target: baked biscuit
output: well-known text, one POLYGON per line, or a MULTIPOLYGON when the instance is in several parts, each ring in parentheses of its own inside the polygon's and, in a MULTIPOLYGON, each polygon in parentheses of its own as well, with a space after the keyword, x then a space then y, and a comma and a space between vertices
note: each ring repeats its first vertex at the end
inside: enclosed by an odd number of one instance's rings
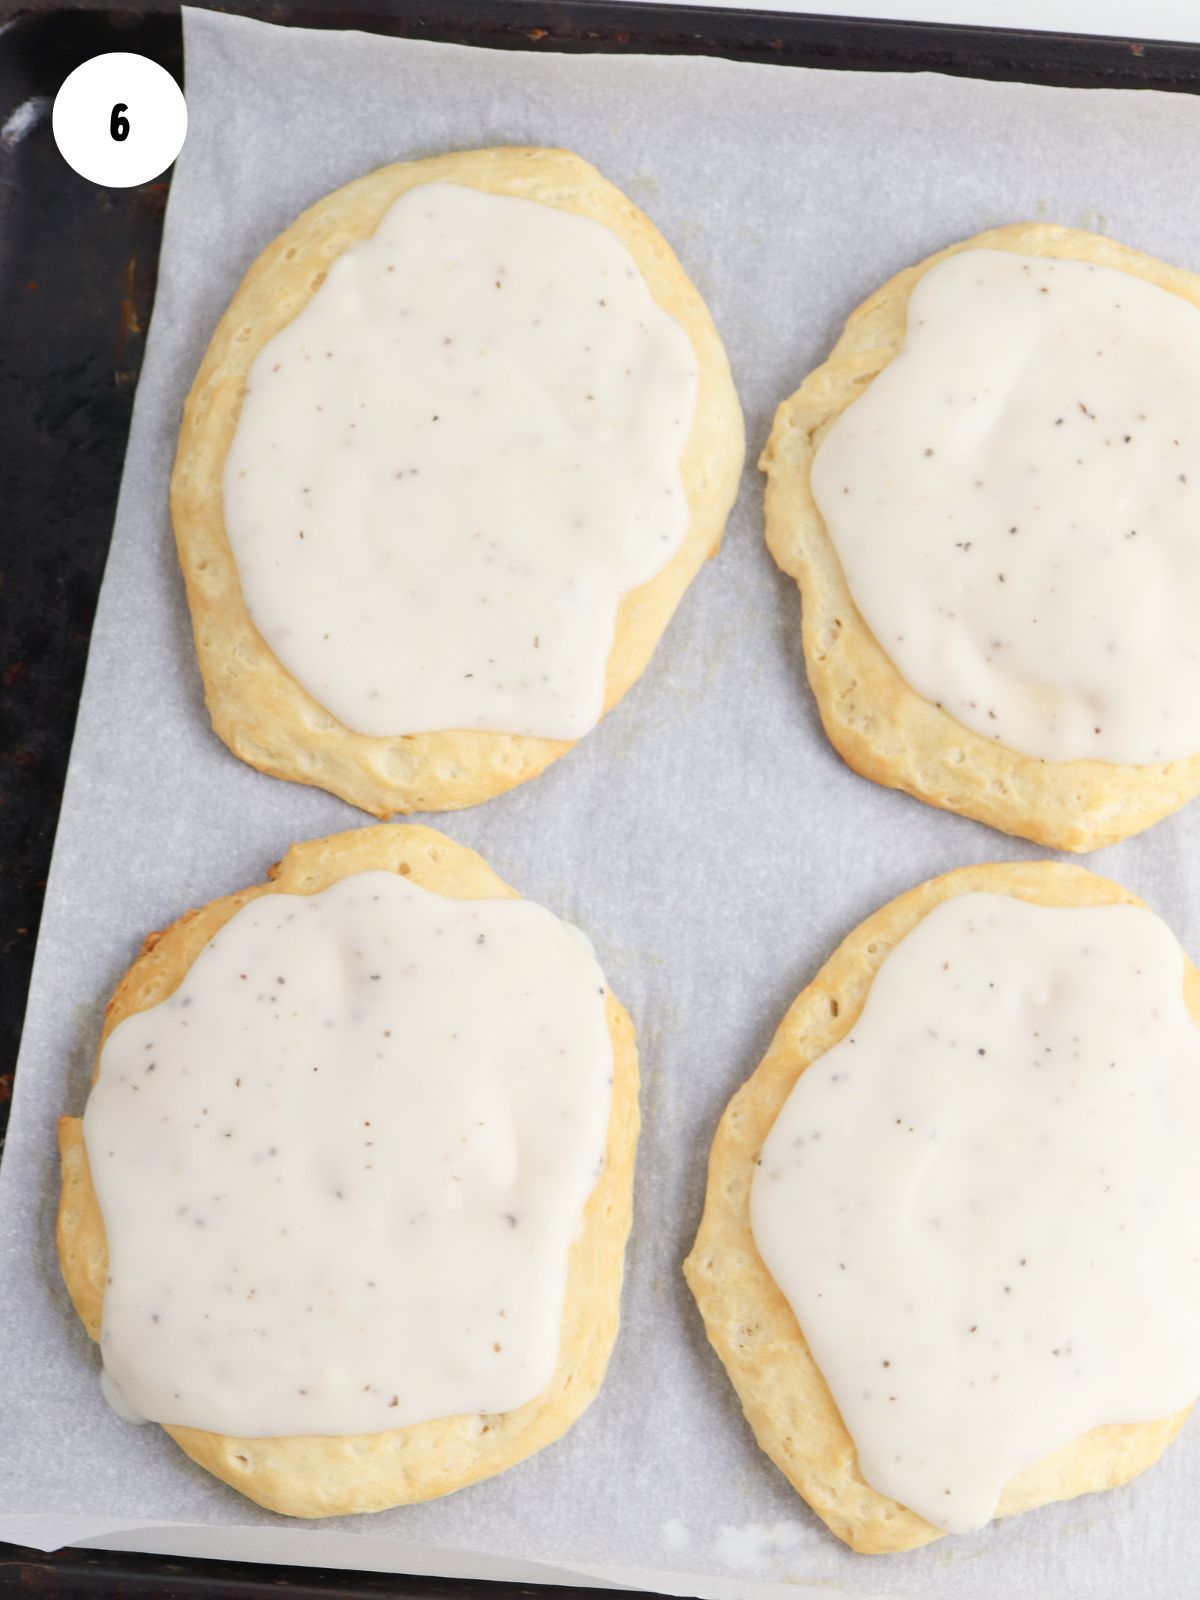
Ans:
MULTIPOLYGON (((732 1381, 759 1445, 837 1537, 860 1553, 887 1553, 913 1549, 943 1536, 938 1528, 867 1483, 859 1469, 855 1446, 788 1302, 760 1258, 751 1225, 750 1192, 760 1150, 800 1075, 855 1028, 875 975, 891 951, 935 906, 952 897, 977 891, 1000 894, 1047 906, 1141 905, 1127 890, 1078 867, 1044 862, 966 867, 928 881, 892 901, 857 927, 789 1008, 761 1064, 729 1103, 713 1141, 703 1219, 683 1271, 704 1319, 707 1334, 732 1381)), ((1021 1472, 1006 1487, 995 1514, 1002 1516, 1121 1484, 1152 1465, 1189 1416, 1191 1407, 1158 1421, 1098 1427, 1021 1472)), ((1200 972, 1185 958, 1185 998, 1190 1013, 1200 1024, 1200 972)))
POLYGON ((264 641, 248 613, 224 521, 222 479, 251 365, 264 346, 307 305, 337 255, 371 234, 398 197, 421 184, 441 182, 522 198, 594 219, 611 230, 631 253, 656 302, 682 326, 696 355, 698 382, 694 419, 680 463, 690 520, 684 542, 660 573, 622 597, 605 678, 604 710, 611 709, 641 675, 685 590, 706 558, 716 553, 739 482, 744 452, 743 422, 725 353, 711 317, 673 252, 649 219, 587 162, 565 150, 497 147, 398 163, 368 174, 319 201, 270 244, 247 273, 213 336, 186 403, 171 489, 172 513, 208 707, 215 730, 234 753, 261 771, 328 790, 375 816, 472 806, 533 777, 572 747, 573 741, 463 729, 379 737, 353 732, 316 701, 285 668, 264 641))
POLYGON ((1132 273, 1200 307, 1200 277, 1088 232, 1044 224, 1019 224, 991 229, 937 253, 891 278, 852 314, 831 355, 779 408, 759 465, 766 474, 766 538, 777 564, 797 581, 803 598, 803 639, 807 670, 827 735, 848 764, 862 775, 951 811, 1056 849, 1088 852, 1137 833, 1176 810, 1200 792, 1200 754, 1162 764, 1134 766, 1091 760, 1048 762, 990 741, 917 693, 901 675, 855 605, 839 557, 810 489, 813 457, 830 427, 890 362, 904 342, 909 297, 928 269, 960 251, 983 249, 1083 261, 1132 273))
MULTIPOLYGON (((528 1403, 500 1415, 460 1415, 366 1435, 242 1438, 165 1424, 165 1431, 198 1464, 267 1509, 308 1518, 378 1510, 439 1497, 505 1470, 558 1439, 589 1405, 600 1387, 618 1329, 624 1248, 631 1221, 633 1169, 639 1123, 637 1053, 632 1023, 610 991, 606 1003, 615 1071, 605 1166, 585 1205, 582 1229, 570 1249, 557 1369, 550 1386, 528 1403)), ((373 826, 293 846, 268 881, 187 912, 165 931, 148 935, 141 955, 121 980, 106 1010, 100 1048, 120 1022, 167 999, 220 928, 247 902, 271 893, 312 894, 356 872, 387 870, 450 899, 519 898, 475 852, 424 826, 373 826)), ((91 1338, 100 1338, 108 1266, 104 1225, 89 1169, 81 1118, 66 1116, 59 1123, 62 1183, 57 1232, 58 1255, 70 1297, 91 1338)))

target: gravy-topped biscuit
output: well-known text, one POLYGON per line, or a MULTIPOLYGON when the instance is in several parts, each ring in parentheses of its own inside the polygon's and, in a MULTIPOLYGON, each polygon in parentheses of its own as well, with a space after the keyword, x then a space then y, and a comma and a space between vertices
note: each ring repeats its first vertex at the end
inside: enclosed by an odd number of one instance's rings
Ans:
POLYGON ((852 314, 832 354, 779 409, 765 450, 767 539, 776 561, 801 586, 807 670, 829 738, 855 771, 932 803, 1055 848, 1089 851, 1137 832, 1186 803, 1200 788, 1200 655, 1195 626, 1200 583, 1200 277, 1078 229, 1032 224, 1001 227, 961 242, 896 275, 852 314))
POLYGON ((86 1114, 60 1120, 63 1178, 57 1240, 65 1282, 88 1332, 102 1343, 105 1393, 122 1416, 158 1421, 192 1459, 264 1507, 304 1518, 368 1511, 437 1497, 504 1470, 560 1437, 597 1394, 616 1334, 638 1124, 636 1051, 632 1026, 579 932, 514 894, 475 853, 423 826, 376 826, 293 847, 267 883, 211 903, 151 937, 109 1002, 86 1114))
POLYGON ((1164 924, 1121 887, 1072 866, 1038 863, 967 867, 921 885, 873 914, 850 935, 789 1009, 762 1063, 730 1102, 713 1141, 704 1216, 685 1270, 713 1345, 733 1382, 758 1443, 838 1538, 862 1553, 897 1552, 1056 1500, 1117 1486, 1150 1466, 1181 1427, 1200 1389, 1200 1297, 1193 1268, 1200 1242, 1200 1185, 1193 1154, 1200 1123, 1200 976, 1164 924))
POLYGON ((744 460, 742 419, 723 347, 704 303, 654 224, 589 164, 565 150, 496 147, 382 167, 319 201, 262 252, 218 325, 187 402, 172 483, 172 512, 210 715, 218 735, 244 760, 268 773, 324 788, 376 815, 471 806, 533 777, 580 739, 640 676, 692 577, 718 546, 744 460))

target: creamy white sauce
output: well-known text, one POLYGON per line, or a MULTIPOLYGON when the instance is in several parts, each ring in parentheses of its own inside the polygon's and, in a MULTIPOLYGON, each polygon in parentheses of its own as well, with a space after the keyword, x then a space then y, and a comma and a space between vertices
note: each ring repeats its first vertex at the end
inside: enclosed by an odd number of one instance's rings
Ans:
POLYGON ((101 1339, 107 1392, 122 1413, 244 1436, 369 1433, 441 1416, 512 1410, 547 1387, 557 1362, 568 1250, 604 1161, 613 1069, 602 976, 587 942, 545 910, 523 901, 455 901, 428 892, 389 872, 362 872, 312 896, 266 895, 243 907, 204 949, 172 998, 123 1022, 107 1040, 83 1126, 110 1254, 101 1339))
POLYGON ((1143 909, 1124 907, 1050 909, 995 895, 969 894, 942 902, 885 959, 853 1032, 803 1073, 765 1142, 751 1192, 752 1227, 759 1252, 794 1312, 850 1433, 866 1481, 950 1532, 980 1526, 993 1514, 1002 1488, 1017 1472, 1097 1425, 1163 1418, 1200 1395, 1200 1032, 1183 1003, 1183 953, 1164 923, 1143 909))
POLYGON ((1178 296, 1114 268, 970 249, 928 270, 912 292, 904 348, 827 433, 814 459, 812 488, 861 613, 907 683, 967 727, 1019 752, 1057 762, 1086 758, 1135 765, 1174 760, 1200 751, 1200 311, 1178 296))
POLYGON ((304 310, 259 352, 223 476, 225 518, 249 613, 269 646, 304 688, 350 729, 377 736, 463 728, 575 739, 598 722, 619 597, 658 574, 680 547, 689 523, 679 464, 694 412, 698 376, 693 348, 681 326, 656 304, 628 249, 599 222, 541 204, 449 184, 429 184, 396 200, 372 236, 341 254, 304 310))

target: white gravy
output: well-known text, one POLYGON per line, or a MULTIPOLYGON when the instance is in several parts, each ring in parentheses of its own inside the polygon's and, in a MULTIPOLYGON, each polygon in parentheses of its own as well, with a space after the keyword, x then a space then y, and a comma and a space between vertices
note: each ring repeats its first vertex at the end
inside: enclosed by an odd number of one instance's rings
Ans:
POLYGON ((977 1528, 993 1516, 1001 1490, 1022 1469, 1098 1425, 1163 1418, 1200 1395, 1200 1031, 1184 1005, 1182 952, 1165 924, 1145 910, 1125 906, 1051 909, 992 894, 967 894, 940 903, 885 959, 852 1032, 802 1074, 766 1140, 752 1186, 752 1227, 760 1254, 793 1310, 851 1435, 867 1482, 949 1532, 977 1528))
POLYGON ((1200 309, 1130 273, 1083 263, 973 248, 948 258, 923 275, 912 294, 903 349, 830 429, 814 457, 812 488, 860 612, 907 683, 971 730, 1022 753, 1058 763, 1087 757, 1121 764, 1154 764, 1200 753, 1200 309))
POLYGON ((204 949, 171 999, 127 1019, 109 1036, 83 1121, 87 1150, 107 1235, 111 1274, 104 1301, 102 1349, 107 1391, 123 1414, 243 1436, 370 1433, 442 1416, 510 1411, 546 1388, 557 1360, 569 1248, 604 1161, 613 1065, 602 976, 587 941, 544 909, 520 900, 449 900, 389 872, 357 873, 312 896, 264 895, 241 909, 204 949))
POLYGON ((348 728, 372 736, 472 728, 573 740, 598 722, 620 596, 657 575, 681 546, 689 521, 679 462, 692 425, 697 385, 695 352, 681 326, 655 302, 632 256, 615 234, 594 220, 531 201, 438 182, 413 189, 390 206, 373 235, 344 251, 308 304, 256 357, 224 476, 225 519, 249 614, 271 649, 305 689, 348 728))

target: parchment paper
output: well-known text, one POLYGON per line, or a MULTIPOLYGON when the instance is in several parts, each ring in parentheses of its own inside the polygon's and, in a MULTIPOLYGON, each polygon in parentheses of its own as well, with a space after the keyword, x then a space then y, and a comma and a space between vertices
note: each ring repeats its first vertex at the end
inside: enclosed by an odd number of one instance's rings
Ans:
MULTIPOLYGON (((48 891, 0 1192, 0 1269, 6 1330, 0 1382, 0 1537, 47 1547, 85 1540, 320 1564, 616 1582, 701 1595, 839 1594, 925 1597, 1192 1595, 1200 1560, 1200 1428, 1193 1425, 1160 1465, 1127 1490, 1037 1512, 906 1557, 856 1559, 826 1533, 755 1446, 684 1288, 679 1268, 699 1217, 708 1144, 722 1105, 759 1059, 783 1010, 844 934, 883 901, 927 876, 969 861, 1035 857, 1036 849, 876 787, 847 771, 823 738, 801 664, 797 594, 764 551, 758 474, 749 469, 724 550, 690 590, 641 685, 574 753, 532 784, 476 810, 431 820, 482 852, 520 890, 583 926, 637 1025, 643 1060, 645 1119, 621 1338, 602 1395, 565 1441, 497 1479, 439 1503, 312 1527, 263 1513, 189 1464, 158 1429, 123 1426, 100 1400, 97 1356, 68 1305, 53 1253, 56 1114, 81 1110, 104 1001, 148 929, 261 876, 292 842, 367 820, 327 795, 257 775, 229 754, 208 729, 168 520, 167 486, 182 401, 216 320, 252 257, 306 204, 376 164, 459 146, 557 142, 575 147, 644 205, 677 247, 723 330, 746 409, 753 462, 775 405, 826 352, 845 314, 891 272, 952 240, 1000 222, 1041 217, 1096 228, 1193 268, 1200 267, 1200 210, 1194 203, 1200 104, 1186 96, 1053 90, 916 76, 831 74, 694 59, 546 57, 281 28, 194 11, 185 13, 190 134, 172 186, 156 305, 48 891)), ((1200 954, 1200 807, 1091 860, 1144 896, 1200 954)))

